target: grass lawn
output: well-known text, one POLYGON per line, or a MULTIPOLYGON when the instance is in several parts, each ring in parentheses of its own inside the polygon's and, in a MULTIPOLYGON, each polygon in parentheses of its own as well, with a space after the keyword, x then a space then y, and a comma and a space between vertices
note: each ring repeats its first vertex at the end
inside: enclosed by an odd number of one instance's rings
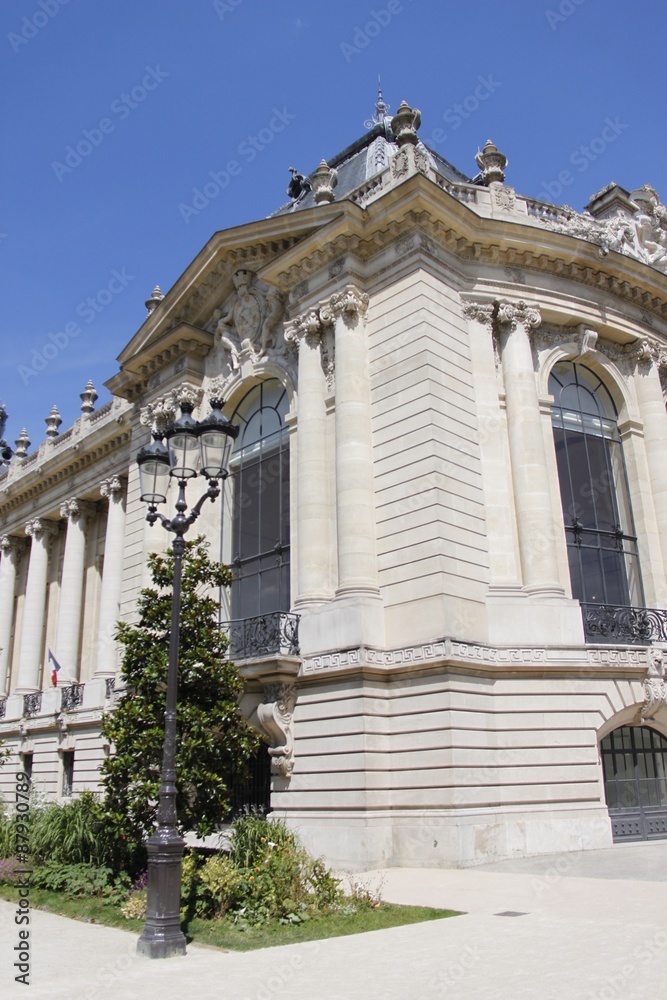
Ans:
MULTIPOLYGON (((189 942, 230 950, 250 950, 360 933, 413 923, 459 915, 459 911, 382 903, 379 907, 352 915, 337 914, 312 918, 302 924, 273 924, 242 931, 226 921, 195 918, 182 927, 189 942)), ((32 889, 30 895, 31 906, 76 919, 117 927, 139 935, 143 927, 143 920, 127 920, 117 907, 104 903, 95 897, 78 897, 70 900, 62 894, 44 890, 32 889)), ((18 898, 17 889, 4 885, 0 889, 0 897, 15 902, 18 898)))

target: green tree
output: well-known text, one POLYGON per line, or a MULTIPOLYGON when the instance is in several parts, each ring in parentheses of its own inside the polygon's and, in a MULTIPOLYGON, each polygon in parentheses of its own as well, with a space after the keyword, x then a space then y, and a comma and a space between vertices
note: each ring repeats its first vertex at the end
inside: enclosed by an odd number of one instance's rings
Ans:
MULTIPOLYGON (((235 667, 226 659, 227 642, 218 625, 218 604, 213 594, 231 581, 229 569, 209 558, 206 541, 201 537, 187 543, 183 561, 176 757, 178 818, 182 831, 195 830, 200 837, 211 833, 230 809, 229 774, 240 771, 259 745, 258 738, 237 711, 237 697, 242 685, 235 667)), ((142 590, 138 603, 139 621, 135 626, 120 621, 116 636, 124 648, 122 673, 126 688, 113 712, 104 717, 102 731, 114 749, 102 767, 102 779, 105 790, 104 811, 109 834, 124 841, 131 854, 153 829, 157 807, 162 759, 173 574, 173 554, 149 556, 153 587, 142 590)))

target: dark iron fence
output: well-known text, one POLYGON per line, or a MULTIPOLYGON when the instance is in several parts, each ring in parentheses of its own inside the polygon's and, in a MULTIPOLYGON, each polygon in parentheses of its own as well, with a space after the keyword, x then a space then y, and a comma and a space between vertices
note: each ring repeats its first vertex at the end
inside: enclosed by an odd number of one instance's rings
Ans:
POLYGON ((589 643, 603 643, 648 645, 657 641, 667 642, 667 611, 658 609, 581 603, 584 626, 585 640, 589 643))
POLYGON ((229 654, 232 659, 244 659, 262 656, 269 654, 298 655, 299 651, 298 633, 299 629, 299 615, 283 612, 274 612, 248 618, 221 622, 220 627, 229 639, 229 654))

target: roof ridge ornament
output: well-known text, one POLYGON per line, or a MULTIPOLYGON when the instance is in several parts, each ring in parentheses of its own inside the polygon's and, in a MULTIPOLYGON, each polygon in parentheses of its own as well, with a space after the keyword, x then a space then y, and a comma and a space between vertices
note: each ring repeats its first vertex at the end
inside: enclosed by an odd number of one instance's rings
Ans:
POLYGON ((378 95, 375 106, 375 114, 364 122, 364 127, 369 130, 374 128, 378 125, 384 125, 387 138, 390 138, 390 134, 391 130, 390 125, 391 116, 389 114, 390 105, 384 101, 382 92, 380 75, 378 73, 378 95))

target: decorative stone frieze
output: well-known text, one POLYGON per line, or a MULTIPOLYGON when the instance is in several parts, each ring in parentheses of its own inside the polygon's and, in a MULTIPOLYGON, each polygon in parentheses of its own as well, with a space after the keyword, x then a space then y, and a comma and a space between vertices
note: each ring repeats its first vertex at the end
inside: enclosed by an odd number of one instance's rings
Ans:
POLYGON ((661 203, 655 190, 647 184, 631 193, 631 198, 637 208, 633 215, 616 215, 606 219, 595 219, 589 212, 578 213, 569 208, 557 219, 545 216, 539 217, 541 223, 548 229, 583 239, 596 244, 600 247, 600 256, 605 256, 611 251, 620 252, 667 274, 667 208, 661 203))
POLYGON ((271 758, 271 772, 285 778, 290 778, 294 766, 292 725, 296 696, 296 689, 294 685, 283 683, 272 683, 265 686, 263 700, 249 721, 262 733, 269 743, 269 754, 271 758))

